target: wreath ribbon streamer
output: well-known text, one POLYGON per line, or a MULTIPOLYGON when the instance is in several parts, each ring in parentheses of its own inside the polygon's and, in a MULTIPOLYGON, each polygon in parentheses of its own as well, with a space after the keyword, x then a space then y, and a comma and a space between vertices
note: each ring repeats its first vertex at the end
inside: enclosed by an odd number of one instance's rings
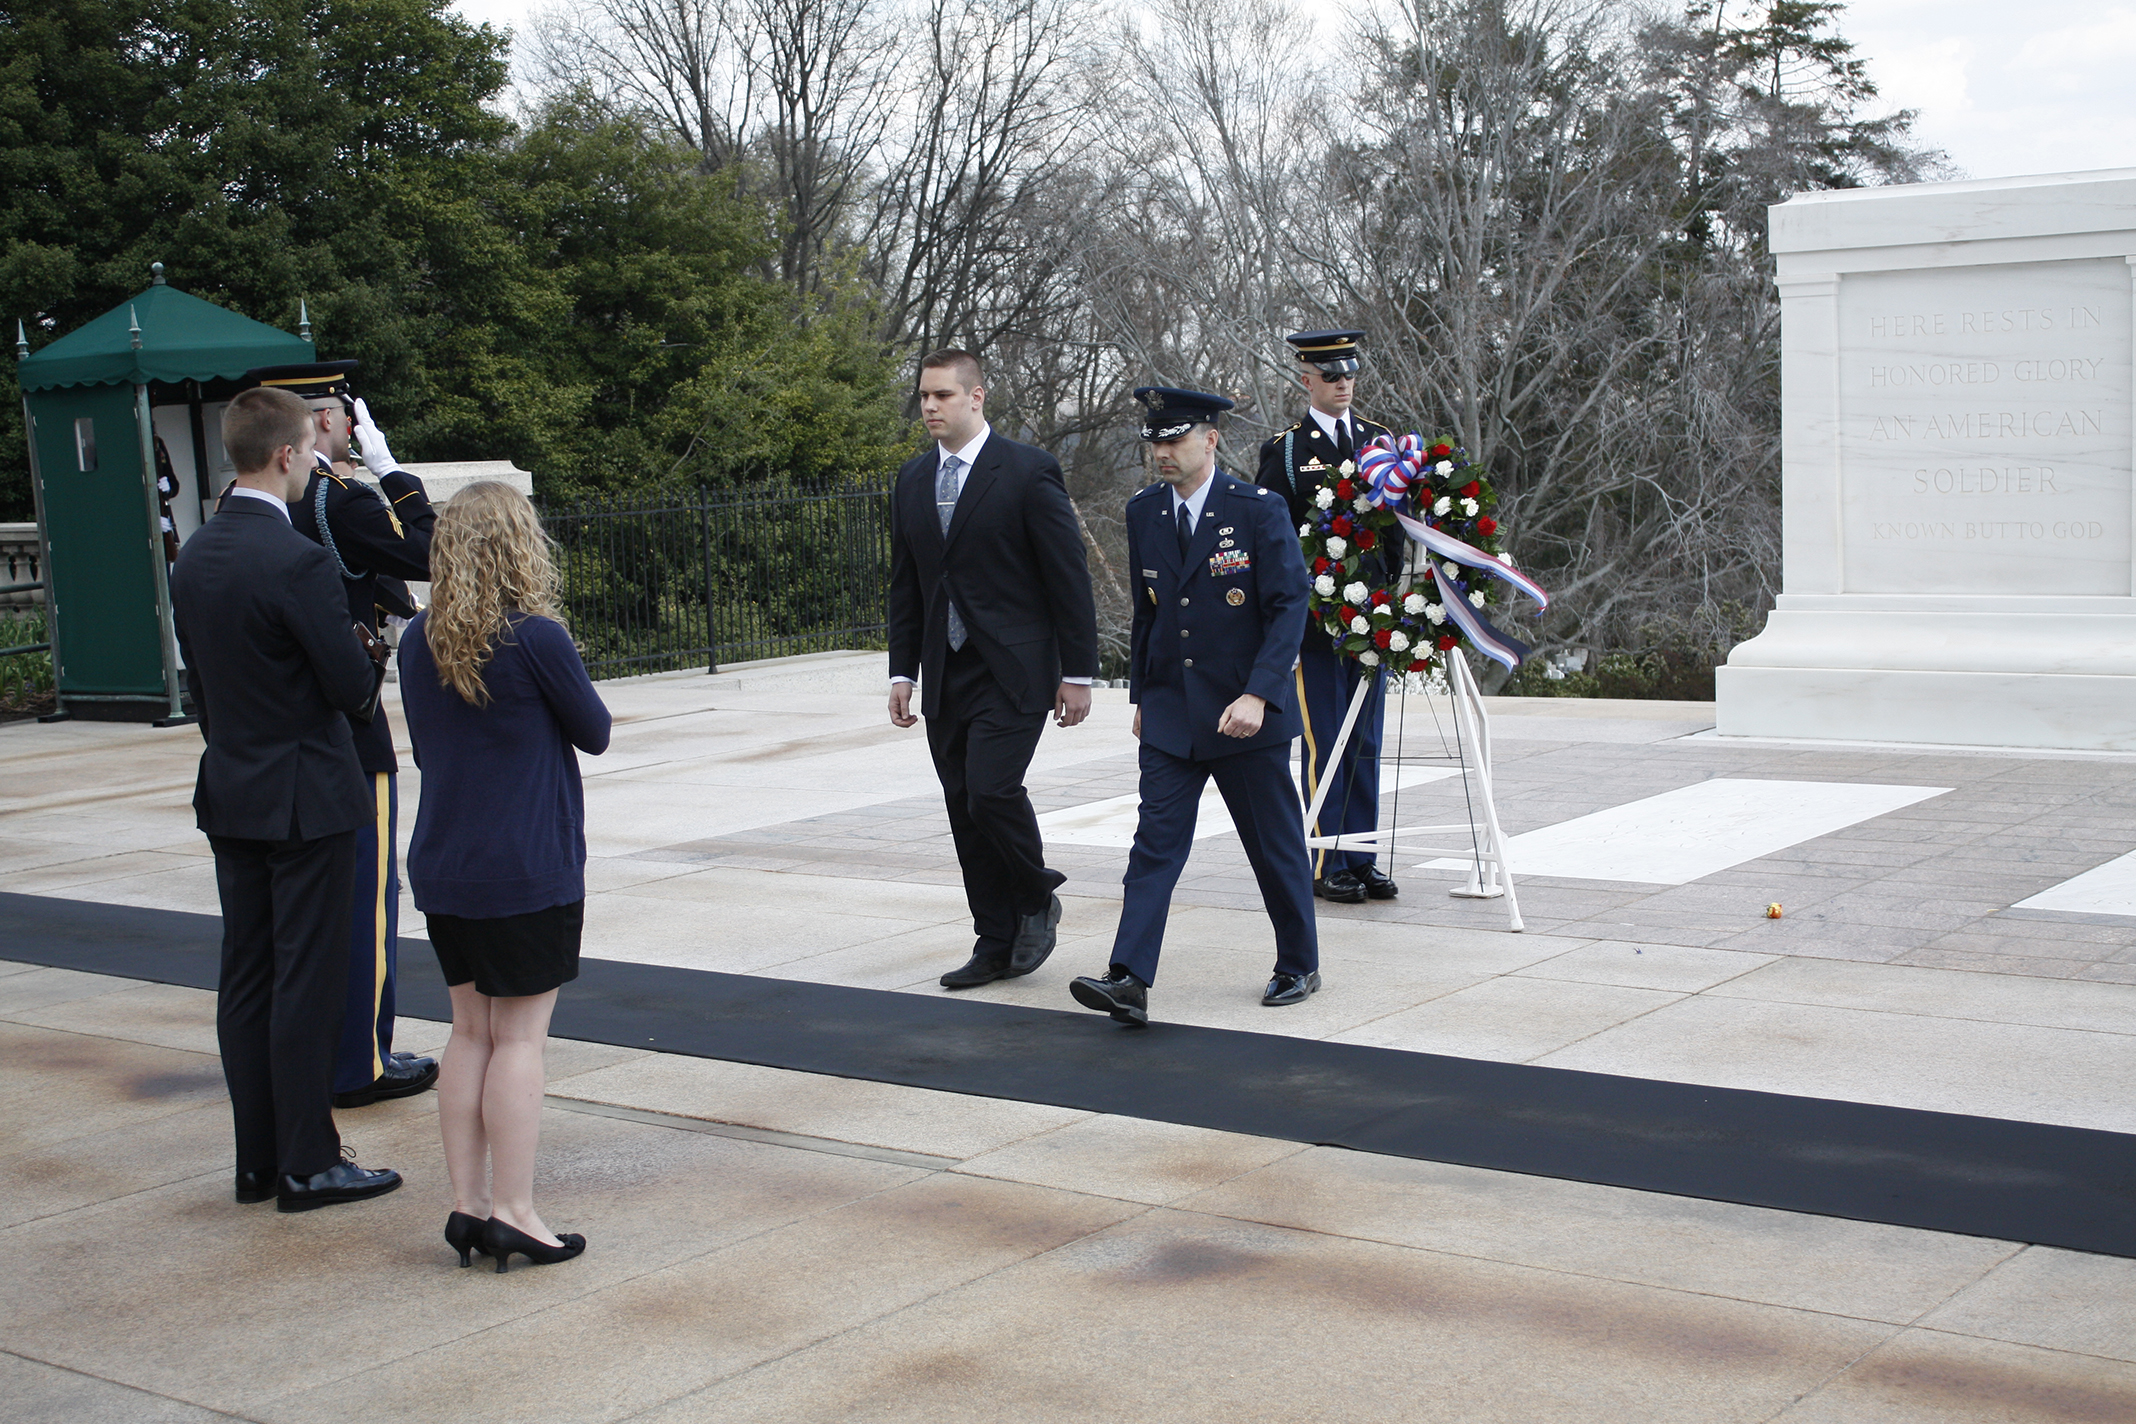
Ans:
MULTIPOLYGON (((1359 458, 1359 471, 1365 476, 1367 501, 1392 513, 1406 535, 1432 556, 1497 577, 1535 600, 1540 611, 1548 609, 1549 595, 1539 584, 1509 563, 1453 537, 1401 511, 1398 505, 1412 485, 1424 482, 1429 458, 1423 439, 1414 432, 1397 437, 1381 436, 1370 442, 1359 458)), ((1479 651, 1513 671, 1532 649, 1496 628, 1468 601, 1467 581, 1446 578, 1444 569, 1434 564, 1434 575, 1447 615, 1479 651)))

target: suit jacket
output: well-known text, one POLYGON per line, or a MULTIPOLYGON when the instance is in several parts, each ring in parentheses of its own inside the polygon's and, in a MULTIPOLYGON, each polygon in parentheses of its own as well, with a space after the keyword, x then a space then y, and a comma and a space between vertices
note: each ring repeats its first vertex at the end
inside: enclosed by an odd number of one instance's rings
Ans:
MULTIPOLYGON (((350 617, 377 632, 382 613, 411 618, 415 611, 404 580, 429 581, 429 547, 436 516, 420 480, 404 471, 391 470, 378 481, 382 498, 366 486, 343 478, 328 468, 315 469, 302 500, 288 506, 297 532, 324 545, 318 517, 323 490, 327 534, 341 574, 350 617)), ((382 711, 371 720, 351 722, 359 760, 366 774, 398 771, 390 724, 382 711)))
POLYGON ((210 835, 266 840, 309 840, 357 828, 374 820, 373 795, 354 748, 348 715, 368 705, 376 684, 373 664, 355 637, 339 572, 330 553, 301 535, 275 509, 253 498, 233 497, 184 544, 171 578, 176 630, 204 740, 194 800, 199 828, 210 835))
POLYGON ((932 445, 901 468, 892 507, 892 575, 888 614, 891 675, 919 678, 923 715, 941 716, 942 669, 948 649, 946 601, 954 599, 974 645, 1019 713, 1042 713, 1052 708, 1062 676, 1096 676, 1098 656, 1094 600, 1081 533, 1055 457, 993 433, 986 439, 965 481, 946 535, 941 528, 934 494, 940 457, 932 445))
POLYGON ((1306 620, 1308 582, 1299 542, 1283 500, 1218 470, 1184 559, 1180 554, 1169 485, 1152 485, 1129 500, 1126 511, 1130 569, 1135 577, 1130 699, 1141 707, 1141 740, 1175 756, 1204 761, 1294 739, 1302 730, 1292 674, 1306 620), (1247 692, 1267 702, 1262 729, 1252 738, 1233 738, 1217 731, 1223 708, 1247 692))

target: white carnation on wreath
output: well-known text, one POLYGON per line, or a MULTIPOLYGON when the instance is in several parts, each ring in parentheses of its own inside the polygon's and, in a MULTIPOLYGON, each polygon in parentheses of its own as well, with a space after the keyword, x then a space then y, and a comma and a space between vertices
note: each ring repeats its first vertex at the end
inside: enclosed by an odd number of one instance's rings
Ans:
POLYGON ((1444 517, 1451 509, 1452 503, 1450 497, 1442 496, 1434 503, 1433 510, 1434 515, 1444 517))
POLYGON ((1458 580, 1461 576, 1460 568, 1455 564, 1449 561, 1442 565, 1442 571, 1445 577, 1458 580))
POLYGON ((1352 582, 1343 588, 1343 598, 1348 602, 1354 604, 1362 604, 1369 595, 1369 589, 1363 582, 1352 582))
POLYGON ((1358 654, 1358 660, 1360 664, 1369 667, 1378 665, 1380 659, 1379 654, 1374 650, 1368 648, 1358 654))
POLYGON ((1444 477, 1453 473, 1454 465, 1450 460, 1442 460, 1436 464, 1434 471, 1439 477, 1444 477))
POLYGON ((1331 536, 1325 542, 1327 556, 1332 559, 1339 560, 1344 557, 1348 549, 1348 543, 1341 538, 1331 536))
POLYGON ((1470 593, 1467 598, 1471 605, 1478 608, 1482 608, 1486 601, 1484 592, 1480 589, 1470 593))
POLYGON ((1435 626, 1443 624, 1448 616, 1440 604, 1433 603, 1428 605, 1424 610, 1424 616, 1435 626))
POLYGON ((1354 474, 1356 470, 1356 466, 1353 460, 1345 459, 1338 468, 1338 472, 1342 475, 1347 476, 1354 474))
POLYGON ((1314 502, 1317 507, 1324 510, 1330 507, 1334 500, 1334 494, 1332 488, 1324 486, 1315 493, 1314 502))
POLYGON ((1353 508, 1360 513, 1368 512, 1373 507, 1369 497, 1361 494, 1353 500, 1353 508))
POLYGON ((1400 631, 1395 631, 1390 634, 1389 650, 1393 652, 1403 651, 1411 646, 1411 641, 1407 635, 1400 631))
POLYGON ((1462 511, 1465 516, 1472 518, 1478 514, 1480 506, 1474 498, 1465 498, 1462 502, 1462 511))
POLYGON ((1404 599, 1403 606, 1404 613, 1412 617, 1422 615, 1425 611, 1428 602, 1422 594, 1413 592, 1404 599))
POLYGON ((1352 633, 1362 635, 1370 631, 1370 621, 1361 614, 1352 618, 1349 626, 1352 633))
POLYGON ((1310 536, 1313 530, 1313 526, 1309 521, 1300 525, 1298 531, 1300 537, 1305 538, 1310 536))
POLYGON ((1314 586, 1316 594, 1323 598, 1333 597, 1335 590, 1335 582, 1332 576, 1323 573, 1315 579, 1314 586))

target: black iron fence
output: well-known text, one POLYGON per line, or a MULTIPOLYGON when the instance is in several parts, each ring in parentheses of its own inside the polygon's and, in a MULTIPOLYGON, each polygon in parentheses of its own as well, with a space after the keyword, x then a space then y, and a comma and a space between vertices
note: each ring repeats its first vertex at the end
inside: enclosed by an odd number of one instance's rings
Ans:
POLYGON ((833 488, 771 486, 735 491, 701 490, 544 506, 543 522, 555 540, 571 627, 594 678, 615 677, 845 648, 885 646, 890 565, 889 479, 833 488))

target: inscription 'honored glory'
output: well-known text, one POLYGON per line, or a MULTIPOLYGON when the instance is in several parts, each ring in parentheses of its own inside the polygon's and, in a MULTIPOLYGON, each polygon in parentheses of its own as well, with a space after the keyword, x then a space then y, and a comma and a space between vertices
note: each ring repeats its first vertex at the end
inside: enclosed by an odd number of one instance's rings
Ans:
POLYGON ((1844 588, 1849 592, 2127 595, 2130 591, 2131 447, 2131 274, 2126 261, 2111 259, 1847 274, 1839 292, 1839 439, 1844 588))

